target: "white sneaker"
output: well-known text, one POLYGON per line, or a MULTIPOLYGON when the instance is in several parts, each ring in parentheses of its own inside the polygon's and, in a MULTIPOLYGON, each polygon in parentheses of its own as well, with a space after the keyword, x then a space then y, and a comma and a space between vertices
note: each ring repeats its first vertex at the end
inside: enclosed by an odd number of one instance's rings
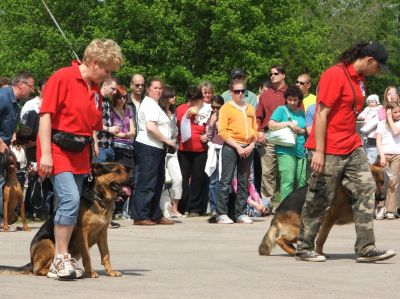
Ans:
POLYGON ((375 211, 375 219, 378 220, 383 220, 385 215, 385 208, 381 206, 379 206, 375 209, 374 213, 375 211))
POLYGON ((216 220, 218 221, 215 223, 222 224, 231 224, 235 223, 225 214, 221 214, 223 215, 219 215, 216 220))
POLYGON ((56 257, 51 265, 48 274, 47 272, 47 277, 50 278, 69 279, 73 279, 77 278, 77 274, 73 266, 70 262, 71 258, 69 254, 63 254, 65 255, 60 255, 56 257))
POLYGON ((389 220, 394 220, 395 218, 395 217, 394 213, 390 212, 387 212, 386 214, 386 218, 389 220))
POLYGON ((246 224, 252 224, 253 222, 248 215, 240 215, 237 220, 237 223, 246 224))

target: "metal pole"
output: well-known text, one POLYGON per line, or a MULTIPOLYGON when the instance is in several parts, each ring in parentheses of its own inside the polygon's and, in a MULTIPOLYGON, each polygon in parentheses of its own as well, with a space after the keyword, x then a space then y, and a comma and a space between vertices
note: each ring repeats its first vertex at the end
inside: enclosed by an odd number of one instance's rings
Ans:
POLYGON ((80 63, 81 61, 76 53, 73 48, 72 45, 62 30, 57 21, 44 1, 45 0, 41 0, 46 9, 53 21, 55 25, 58 29, 63 37, 70 48, 70 49, 75 57, 80 63))

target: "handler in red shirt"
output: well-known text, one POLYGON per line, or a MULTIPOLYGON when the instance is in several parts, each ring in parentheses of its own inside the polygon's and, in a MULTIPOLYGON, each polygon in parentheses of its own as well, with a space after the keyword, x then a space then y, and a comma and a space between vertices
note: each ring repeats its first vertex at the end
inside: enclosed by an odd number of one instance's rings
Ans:
POLYGON ((51 178, 57 198, 57 203, 54 220, 55 254, 47 276, 53 278, 71 279, 83 277, 83 271, 67 251, 72 232, 77 220, 80 198, 80 192, 85 174, 90 173, 90 147, 88 143, 80 152, 73 152, 66 150, 63 144, 56 145, 51 139, 55 131, 72 134, 87 138, 92 136, 94 130, 102 130, 101 96, 98 84, 105 80, 114 71, 118 70, 123 60, 120 48, 114 41, 97 39, 92 41, 85 50, 82 64, 73 62, 71 67, 63 68, 55 72, 46 83, 44 88, 42 105, 40 111, 37 161, 39 161, 39 170, 42 176, 51 178))
POLYGON ((373 212, 375 197, 375 183, 370 171, 367 156, 361 145, 361 141, 356 132, 356 116, 363 106, 365 93, 365 85, 364 76, 374 75, 388 69, 386 65, 388 54, 384 47, 375 41, 367 43, 360 43, 344 52, 339 58, 339 64, 328 69, 321 76, 318 88, 317 105, 313 127, 306 145, 311 151, 311 163, 310 168, 312 172, 308 184, 308 190, 302 212, 300 232, 295 259, 305 261, 324 262, 326 259, 322 252, 314 252, 315 241, 322 218, 335 195, 337 185, 341 182, 345 188, 351 192, 352 196, 351 204, 352 206, 357 237, 355 248, 357 262, 373 262, 387 259, 394 256, 395 252, 391 250, 378 250, 375 246, 375 240, 373 228, 373 212))

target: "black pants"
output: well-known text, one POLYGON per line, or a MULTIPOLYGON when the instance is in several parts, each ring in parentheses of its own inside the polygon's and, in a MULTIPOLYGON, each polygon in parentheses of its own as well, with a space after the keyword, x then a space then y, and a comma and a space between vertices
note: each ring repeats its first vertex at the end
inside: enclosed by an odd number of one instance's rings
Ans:
POLYGON ((202 196, 203 184, 207 181, 205 177, 206 175, 204 170, 207 159, 207 152, 197 152, 179 151, 178 156, 181 169, 182 177, 182 187, 183 191, 182 198, 179 202, 178 210, 182 213, 188 212, 192 212, 201 214, 204 209, 204 204, 206 205, 208 203, 203 203, 204 200, 208 200, 206 196, 202 196))

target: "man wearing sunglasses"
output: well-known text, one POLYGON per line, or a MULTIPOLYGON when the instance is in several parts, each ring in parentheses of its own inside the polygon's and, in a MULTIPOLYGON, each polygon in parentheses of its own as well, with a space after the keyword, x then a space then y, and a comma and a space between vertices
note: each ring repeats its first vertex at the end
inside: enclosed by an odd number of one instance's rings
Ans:
POLYGON ((140 104, 144 97, 145 85, 145 80, 142 74, 133 74, 131 79, 131 83, 130 85, 132 92, 128 95, 128 99, 127 104, 131 109, 133 113, 133 117, 135 125, 136 133, 137 131, 137 125, 138 121, 137 116, 137 112, 139 109, 140 104))
POLYGON ((316 97, 314 94, 310 93, 310 89, 312 85, 312 80, 310 76, 308 74, 304 73, 305 74, 300 74, 297 79, 296 82, 297 87, 299 87, 302 92, 304 97, 303 100, 304 111, 307 111, 308 107, 316 103, 316 97))
POLYGON ((12 80, 10 85, 0 88, 0 112, 1 116, 0 125, 0 229, 4 228, 2 219, 3 211, 3 199, 2 188, 5 182, 4 169, 5 158, 8 151, 8 146, 10 145, 12 136, 15 131, 17 122, 17 116, 19 112, 18 104, 18 100, 28 98, 34 91, 34 79, 31 73, 23 71, 16 74, 15 78, 12 80))
POLYGON ((256 111, 257 124, 258 128, 258 143, 261 147, 259 150, 262 168, 261 189, 261 194, 263 198, 273 198, 276 188, 276 184, 277 164, 274 145, 268 142, 265 137, 268 130, 268 123, 272 114, 277 107, 285 104, 284 93, 288 87, 285 81, 285 71, 283 65, 273 65, 270 70, 270 78, 272 83, 272 87, 262 93, 259 100, 256 111))

